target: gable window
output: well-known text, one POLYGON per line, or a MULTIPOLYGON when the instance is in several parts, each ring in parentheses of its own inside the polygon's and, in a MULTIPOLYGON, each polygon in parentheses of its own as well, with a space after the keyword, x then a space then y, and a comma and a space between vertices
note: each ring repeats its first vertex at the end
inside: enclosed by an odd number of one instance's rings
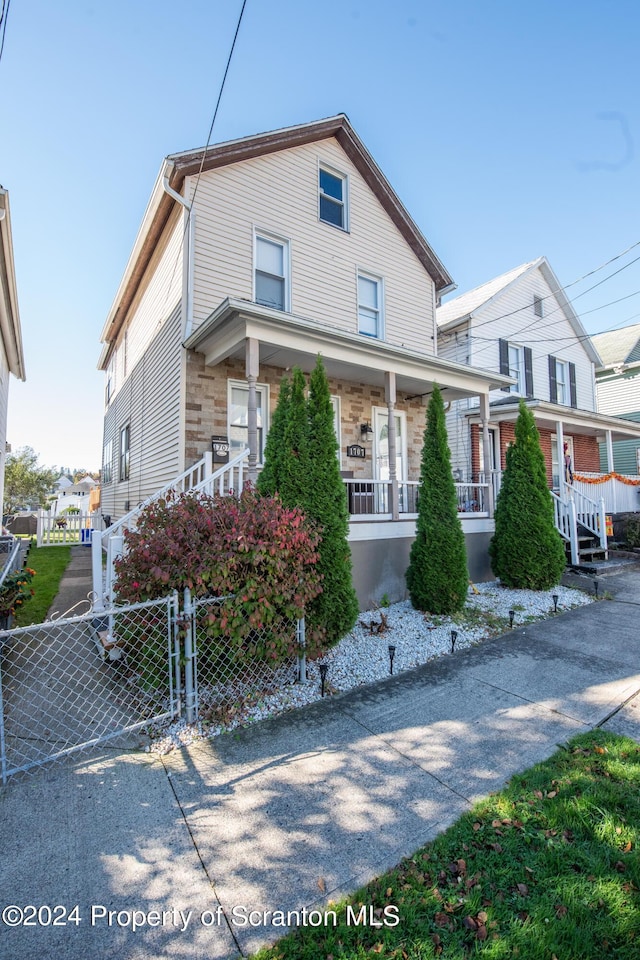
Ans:
POLYGON ((358 333, 374 338, 383 339, 383 283, 381 278, 359 271, 357 278, 358 320, 358 333))
POLYGON ((113 477, 112 467, 113 449, 113 441, 109 440, 104 444, 103 451, 103 463, 101 481, 103 484, 110 483, 113 477))
POLYGON ((512 377, 516 380, 515 384, 502 388, 503 392, 510 392, 528 398, 533 398, 532 350, 526 347, 501 339, 499 345, 500 373, 512 377))
POLYGON ((347 215, 347 177, 321 166, 319 170, 319 219, 322 221, 345 230, 348 228, 347 215))
POLYGON ((120 434, 119 459, 119 480, 124 481, 129 479, 130 471, 130 426, 128 424, 121 429, 120 434))
POLYGON ((534 295, 533 302, 534 313, 536 317, 543 318, 543 300, 541 297, 534 295))
MULTIPOLYGON (((228 380, 228 433, 231 458, 248 447, 248 411, 249 389, 245 382, 228 380)), ((266 434, 266 421, 268 406, 268 385, 259 383, 256 387, 257 419, 258 445, 258 464, 263 463, 264 445, 266 434)))
POLYGON ((577 398, 575 364, 549 355, 549 394, 551 402, 573 407, 577 407, 577 398))
POLYGON ((273 236, 262 234, 256 234, 255 241, 254 299, 256 303, 276 309, 285 311, 289 310, 289 246, 288 242, 273 236))

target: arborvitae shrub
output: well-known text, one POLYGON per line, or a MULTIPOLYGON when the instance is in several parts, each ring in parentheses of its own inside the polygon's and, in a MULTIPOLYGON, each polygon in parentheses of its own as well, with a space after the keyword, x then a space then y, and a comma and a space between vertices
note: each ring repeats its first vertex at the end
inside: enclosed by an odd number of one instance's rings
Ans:
POLYGON ((418 609, 444 615, 459 611, 464 605, 468 591, 468 577, 464 536, 458 514, 456 492, 451 468, 443 401, 439 388, 435 385, 428 406, 422 454, 420 482, 418 490, 418 514, 415 539, 411 548, 406 580, 411 602, 418 609))
POLYGON ((495 533, 491 541, 489 550, 493 571, 503 584, 511 588, 546 590, 559 583, 566 564, 564 544, 555 526, 553 504, 547 482, 545 463, 533 415, 522 399, 515 427, 515 442, 507 449, 505 469, 495 511, 495 533))

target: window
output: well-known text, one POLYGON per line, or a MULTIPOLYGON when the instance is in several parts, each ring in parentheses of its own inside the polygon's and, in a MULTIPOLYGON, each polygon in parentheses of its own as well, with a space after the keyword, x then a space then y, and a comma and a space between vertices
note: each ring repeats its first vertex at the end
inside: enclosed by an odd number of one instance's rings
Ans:
POLYGON ((289 309, 289 246, 287 241, 270 236, 255 234, 255 261, 254 298, 256 303, 284 311, 289 309))
POLYGON ((347 231, 347 176, 331 171, 326 168, 319 167, 319 220, 338 227, 347 231))
POLYGON ((536 317, 543 318, 543 300, 541 297, 534 295, 533 302, 534 313, 536 317))
POLYGON ((533 398, 533 382, 532 353, 531 348, 525 347, 500 339, 499 348, 500 374, 513 377, 517 382, 513 385, 501 388, 505 392, 511 392, 527 398, 533 398))
POLYGON ((110 440, 104 444, 103 451, 103 463, 101 480, 103 484, 110 483, 113 477, 112 467, 113 449, 113 441, 110 440))
POLYGON ((130 426, 127 425, 121 429, 120 434, 119 461, 119 480, 124 481, 129 479, 130 471, 130 426))
POLYGON ((358 327, 359 333, 374 338, 383 339, 383 310, 382 279, 363 273, 358 273, 357 282, 358 312, 358 327))
MULTIPOLYGON (((230 447, 230 456, 233 457, 248 447, 248 409, 249 389, 246 383, 239 381, 228 381, 228 432, 230 447)), ((258 463, 263 463, 264 445, 266 434, 266 423, 268 407, 268 386, 258 384, 256 388, 258 447, 258 463)))
POLYGON ((551 402, 573 407, 577 407, 575 364, 568 361, 561 360, 549 354, 549 396, 551 402))

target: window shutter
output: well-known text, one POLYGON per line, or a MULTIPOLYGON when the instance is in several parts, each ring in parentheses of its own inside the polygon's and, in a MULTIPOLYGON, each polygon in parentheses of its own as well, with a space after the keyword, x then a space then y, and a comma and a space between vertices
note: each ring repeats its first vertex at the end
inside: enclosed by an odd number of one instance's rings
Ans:
MULTIPOLYGON (((499 353, 500 373, 509 377, 509 352, 508 341, 499 338, 499 353)), ((504 392, 510 392, 510 386, 500 388, 504 392)))
POLYGON ((532 352, 531 348, 525 347, 524 352, 525 382, 525 388, 526 398, 530 399, 534 397, 533 377, 532 366, 532 352))
POLYGON ((575 364, 570 361, 569 366, 570 399, 571 408, 577 408, 576 371, 575 364))
POLYGON ((556 358, 550 354, 548 358, 549 364, 549 387, 550 401, 553 403, 557 403, 557 389, 556 366, 556 358))

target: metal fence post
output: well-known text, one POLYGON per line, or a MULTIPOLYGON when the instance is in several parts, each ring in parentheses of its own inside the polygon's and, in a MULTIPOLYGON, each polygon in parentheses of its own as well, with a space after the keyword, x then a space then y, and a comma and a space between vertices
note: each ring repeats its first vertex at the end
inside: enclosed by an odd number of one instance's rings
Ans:
POLYGON ((183 617, 185 632, 184 646, 185 662, 185 694, 186 716, 187 723, 196 723, 198 711, 197 706, 195 670, 195 658, 193 628, 193 607, 189 588, 184 589, 183 617))
POLYGON ((296 630, 298 650, 298 682, 303 683, 307 681, 306 662, 306 646, 305 623, 305 618, 300 618, 297 622, 296 630))
POLYGON ((2 776, 2 786, 6 785, 7 781, 7 762, 5 738, 4 723, 4 711, 2 691, 2 666, 1 662, 2 650, 2 645, 0 642, 0 764, 2 776))
MULTIPOLYGON (((180 664, 180 639, 179 632, 180 626, 179 609, 179 594, 177 590, 174 590, 172 595, 171 610, 171 617, 173 633, 173 660, 174 682, 174 692, 171 705, 171 711, 173 716, 181 716, 182 707, 181 671, 180 664)), ((169 674, 171 675, 172 666, 169 662, 169 674)))

